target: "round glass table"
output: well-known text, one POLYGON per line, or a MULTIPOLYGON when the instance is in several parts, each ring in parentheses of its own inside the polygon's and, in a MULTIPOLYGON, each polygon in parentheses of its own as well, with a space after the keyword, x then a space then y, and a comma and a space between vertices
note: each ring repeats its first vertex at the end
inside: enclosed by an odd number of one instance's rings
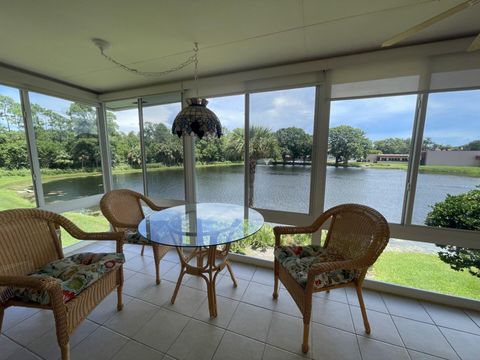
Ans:
POLYGON ((175 247, 180 259, 181 269, 171 303, 175 302, 182 280, 185 274, 200 276, 206 281, 210 316, 217 317, 215 286, 217 275, 227 266, 235 288, 237 286, 228 258, 228 254, 232 243, 242 240, 260 230, 264 222, 262 215, 256 211, 247 207, 237 205, 221 203, 198 203, 173 207, 147 215, 140 223, 138 227, 139 233, 144 237, 159 244, 175 247), (183 248, 190 248, 188 255, 184 254, 183 248), (196 266, 191 264, 192 259, 196 259, 196 266))

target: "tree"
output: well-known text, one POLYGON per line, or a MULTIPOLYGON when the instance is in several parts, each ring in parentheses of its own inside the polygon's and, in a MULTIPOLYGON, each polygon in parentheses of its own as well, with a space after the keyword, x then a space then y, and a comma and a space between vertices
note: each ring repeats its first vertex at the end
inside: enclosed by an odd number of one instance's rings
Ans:
POLYGON ((329 148, 329 152, 335 159, 335 167, 342 161, 344 165, 347 165, 350 159, 365 159, 369 148, 371 147, 370 141, 366 138, 364 130, 345 125, 341 125, 330 129, 328 142, 329 148))
POLYGON ((307 156, 311 156, 312 146, 312 140, 311 135, 307 134, 303 129, 295 127, 289 127, 280 129, 275 133, 280 149, 283 161, 286 162, 286 157, 291 156, 294 160, 300 158, 304 160, 307 156))
POLYGON ((75 135, 92 134, 97 134, 97 113, 95 109, 91 106, 77 103, 72 103, 67 113, 70 117, 73 123, 73 127, 75 135))
POLYGON ((23 120, 22 115, 21 108, 20 104, 10 97, 4 95, 0 95, 0 121, 3 121, 5 123, 5 127, 8 131, 15 130, 19 129, 23 127, 23 120))
MULTIPOLYGON (((427 216, 426 225, 447 228, 452 228, 480 231, 480 189, 476 189, 459 195, 448 195, 444 201, 437 203, 432 207, 432 211, 427 216)), ((468 270, 469 273, 480 278, 480 250, 463 248, 452 245, 436 245, 444 250, 438 252, 440 259, 449 265, 453 270, 460 271, 468 270)))
POLYGON ((410 139, 392 138, 385 138, 387 139, 379 140, 374 142, 374 148, 384 154, 408 154, 410 149, 410 139))
POLYGON ((464 150, 471 151, 480 151, 480 140, 475 140, 463 146, 464 150))

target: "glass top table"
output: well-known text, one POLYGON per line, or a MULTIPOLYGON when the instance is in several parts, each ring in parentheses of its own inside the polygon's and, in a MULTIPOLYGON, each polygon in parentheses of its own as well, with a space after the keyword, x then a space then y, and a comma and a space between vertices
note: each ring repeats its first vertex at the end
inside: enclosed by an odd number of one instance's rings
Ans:
POLYGON ((221 203, 198 203, 173 207, 147 215, 138 226, 139 233, 144 237, 158 244, 179 247, 202 247, 226 244, 241 240, 256 233, 263 226, 264 220, 261 214, 254 210, 243 206, 221 203))
POLYGON ((230 274, 234 288, 237 284, 228 257, 231 244, 254 234, 261 229, 264 223, 262 215, 256 211, 247 207, 237 205, 221 203, 199 203, 178 206, 165 209, 148 215, 139 223, 138 230, 140 235, 157 244, 175 247, 179 256, 181 268, 178 280, 171 301, 173 305, 179 290, 184 274, 196 275, 204 279, 207 285, 208 304, 211 317, 217 317, 217 311, 215 283, 219 273, 226 267, 230 274), (194 259, 198 260, 196 266, 190 263, 194 259), (189 248, 189 252, 184 254, 184 248, 189 248))

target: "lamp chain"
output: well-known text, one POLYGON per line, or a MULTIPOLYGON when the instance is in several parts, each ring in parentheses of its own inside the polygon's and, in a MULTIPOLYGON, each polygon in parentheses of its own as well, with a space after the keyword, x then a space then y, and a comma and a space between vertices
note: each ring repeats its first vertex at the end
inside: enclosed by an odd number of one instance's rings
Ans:
MULTIPOLYGON (((137 75, 148 77, 160 77, 168 74, 174 72, 178 71, 184 68, 193 63, 195 64, 195 80, 197 79, 198 61, 198 43, 195 42, 195 46, 193 50, 194 54, 189 57, 183 62, 176 66, 170 69, 164 71, 158 72, 148 72, 129 67, 119 62, 113 58, 106 54, 103 47, 99 47, 101 55, 114 64, 124 70, 137 75)), ((197 91, 198 94, 198 88, 197 91)))

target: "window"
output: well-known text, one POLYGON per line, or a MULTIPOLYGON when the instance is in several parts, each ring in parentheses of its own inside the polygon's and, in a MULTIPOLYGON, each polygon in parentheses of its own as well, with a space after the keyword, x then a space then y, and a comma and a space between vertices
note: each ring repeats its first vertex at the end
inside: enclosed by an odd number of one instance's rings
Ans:
MULTIPOLYGON (((372 266, 367 274, 367 279, 376 280, 419 289, 436 292, 449 295, 457 296, 480 300, 480 282, 478 277, 470 273, 469 270, 478 272, 480 269, 471 268, 467 268, 462 271, 456 271, 451 268, 449 261, 443 261, 438 253, 448 253, 448 249, 439 247, 433 244, 397 239, 390 239, 389 244, 374 265, 372 266)), ((467 254, 472 254, 473 249, 461 249, 467 254)))
POLYGON ((182 139, 172 133, 171 128, 175 117, 181 109, 181 103, 177 103, 154 105, 144 104, 143 110, 144 130, 144 137, 146 156, 147 173, 148 195, 155 199, 168 199, 185 200, 184 188, 183 155, 183 144, 182 139))
POLYGON ((412 132, 416 103, 416 95, 395 96, 363 99, 332 101, 331 106, 328 155, 326 178, 325 209, 344 203, 360 203, 374 208, 384 215, 389 222, 400 223, 401 219, 412 132))
POLYGON ((42 174, 42 181, 45 203, 48 204, 56 202, 73 200, 79 198, 103 193, 103 181, 101 169, 101 161, 97 122, 97 109, 91 106, 58 98, 35 93, 30 93, 31 110, 40 167, 42 174))
POLYGON ((315 87, 302 88, 250 94, 250 138, 249 153, 250 185, 249 204, 257 208, 269 209, 305 213, 309 212, 312 146, 313 142, 313 130, 315 99, 315 87))
POLYGON ((28 155, 27 144, 21 107, 19 90, 1 85, 0 86, 0 211, 15 208, 35 207, 35 196, 33 188, 28 155))
MULTIPOLYGON (((98 206, 89 208, 76 210, 63 213, 62 215, 70 220, 81 229, 87 232, 105 232, 110 231, 110 225, 106 218, 102 214, 98 206)), ((62 247, 67 247, 72 245, 81 241, 71 236, 65 229, 61 228, 61 237, 62 247)))
POLYGON ((223 135, 220 139, 209 137, 200 140, 196 137, 195 144, 197 188, 197 200, 205 202, 223 202, 244 205, 244 199, 244 116, 244 95, 238 95, 209 99, 208 107, 220 118, 223 135))
POLYGON ((142 162, 139 127, 137 99, 131 99, 107 104, 107 125, 111 153, 113 184, 113 189, 127 188, 138 192, 143 193, 142 162))
POLYGON ((459 228, 471 230, 480 230, 478 223, 478 206, 480 178, 480 116, 479 112, 480 90, 468 91, 434 93, 429 95, 427 109, 421 160, 417 182, 412 223, 420 225, 424 225, 459 228))

